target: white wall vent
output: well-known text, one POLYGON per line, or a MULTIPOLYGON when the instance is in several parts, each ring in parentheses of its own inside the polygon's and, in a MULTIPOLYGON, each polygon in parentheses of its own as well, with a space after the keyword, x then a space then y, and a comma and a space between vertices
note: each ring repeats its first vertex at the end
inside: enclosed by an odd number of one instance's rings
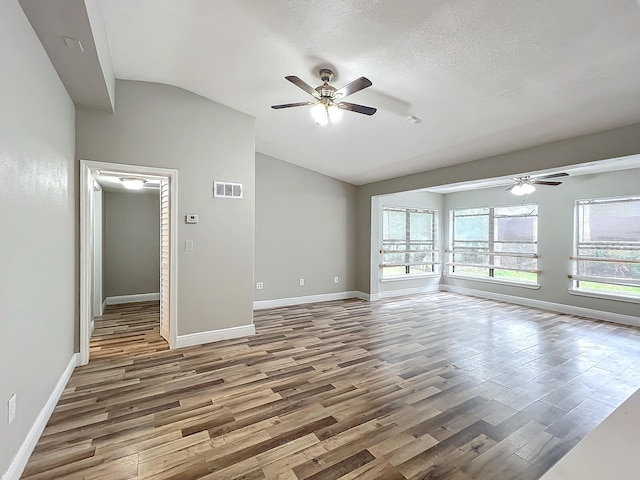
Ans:
POLYGON ((243 191, 242 184, 238 183, 222 182, 214 181, 214 197, 233 198, 239 199, 243 198, 243 191))

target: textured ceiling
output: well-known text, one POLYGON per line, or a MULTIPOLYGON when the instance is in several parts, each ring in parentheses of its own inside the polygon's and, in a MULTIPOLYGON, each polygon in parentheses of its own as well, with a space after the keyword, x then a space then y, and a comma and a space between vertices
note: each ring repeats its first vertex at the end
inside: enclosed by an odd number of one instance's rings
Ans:
POLYGON ((327 0, 320 2, 296 0, 110 0, 102 2, 116 78, 160 82, 179 86, 256 117, 256 150, 355 184, 360 184, 471 160, 640 121, 640 9, 636 0, 466 0, 454 1, 432 0, 327 0), (373 86, 349 97, 349 101, 379 108, 373 117, 346 112, 341 124, 323 128, 315 126, 306 107, 272 111, 271 104, 306 101, 312 98, 285 80, 284 75, 297 75, 314 87, 321 83, 316 70, 329 65, 337 72, 333 82, 337 88, 363 75, 373 81, 373 86), (414 126, 403 120, 409 113, 423 120, 414 126))

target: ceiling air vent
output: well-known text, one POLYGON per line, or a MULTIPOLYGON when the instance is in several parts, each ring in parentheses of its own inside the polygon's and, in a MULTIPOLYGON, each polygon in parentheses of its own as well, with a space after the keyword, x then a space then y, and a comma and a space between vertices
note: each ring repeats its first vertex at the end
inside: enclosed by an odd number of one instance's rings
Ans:
POLYGON ((242 184, 238 183, 220 182, 214 180, 214 197, 233 198, 239 199, 243 198, 243 191, 242 184))

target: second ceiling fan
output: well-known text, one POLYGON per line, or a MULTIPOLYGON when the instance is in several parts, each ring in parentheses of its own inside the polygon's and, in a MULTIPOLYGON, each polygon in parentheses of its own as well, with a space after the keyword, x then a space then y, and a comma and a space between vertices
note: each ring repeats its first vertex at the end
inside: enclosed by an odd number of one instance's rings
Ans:
POLYGON ((347 96, 355 93, 372 85, 371 81, 365 77, 361 77, 341 88, 337 89, 329 84, 334 75, 333 71, 329 69, 321 69, 319 73, 323 84, 315 88, 312 87, 297 76, 286 76, 285 78, 289 81, 314 97, 315 101, 293 103, 277 105, 272 106, 273 109, 280 109, 293 107, 314 105, 310 111, 313 118, 317 125, 324 126, 330 123, 338 123, 342 117, 343 110, 359 113, 371 116, 378 110, 375 108, 341 101, 347 96))
POLYGON ((514 178, 512 185, 505 190, 512 192, 512 194, 520 196, 529 194, 535 191, 535 185, 539 185, 556 186, 562 184, 562 182, 554 181, 546 181, 549 179, 568 176, 570 174, 563 172, 540 176, 523 176, 514 178))

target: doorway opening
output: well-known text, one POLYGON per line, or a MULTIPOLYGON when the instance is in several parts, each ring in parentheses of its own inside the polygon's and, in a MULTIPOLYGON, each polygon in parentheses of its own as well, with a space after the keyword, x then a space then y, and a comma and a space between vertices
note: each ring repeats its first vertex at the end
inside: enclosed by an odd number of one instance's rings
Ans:
MULTIPOLYGON (((122 179, 137 179, 139 183, 151 185, 158 192, 159 210, 159 253, 160 257, 159 270, 159 325, 160 335, 168 342, 170 349, 176 346, 177 328, 177 170, 161 168, 80 160, 80 241, 81 245, 80 260, 80 365, 88 364, 90 353, 89 347, 94 317, 102 315, 104 307, 104 298, 102 282, 101 227, 98 223, 102 223, 102 196, 95 193, 102 187, 110 183, 121 186, 125 183, 122 179)), ((145 296, 141 295, 140 301, 148 300, 145 296)))

